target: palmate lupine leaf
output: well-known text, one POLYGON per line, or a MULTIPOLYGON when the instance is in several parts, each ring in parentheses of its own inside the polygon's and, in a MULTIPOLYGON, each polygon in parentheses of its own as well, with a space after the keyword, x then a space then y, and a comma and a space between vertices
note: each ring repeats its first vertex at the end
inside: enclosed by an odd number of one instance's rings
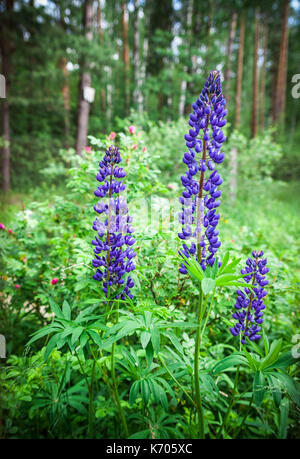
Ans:
POLYGON ((254 401, 257 406, 260 406, 265 397, 266 387, 265 377, 261 371, 257 371, 254 377, 253 383, 253 387, 254 401))
POLYGON ((237 367, 239 365, 243 365, 247 367, 249 367, 249 363, 246 357, 244 356, 240 353, 235 353, 228 356, 226 357, 217 363, 213 368, 212 372, 213 374, 217 374, 229 369, 237 367))
MULTIPOLYGON (((196 260, 192 258, 187 258, 184 254, 180 254, 184 261, 183 264, 184 264, 189 274, 196 280, 201 282, 201 287, 205 295, 212 292, 215 287, 232 286, 241 288, 246 287, 250 289, 250 290, 254 288, 249 284, 239 280, 250 275, 249 273, 245 274, 236 274, 232 271, 238 263, 239 263, 240 259, 235 260, 227 266, 222 265, 220 269, 218 269, 218 261, 217 259, 212 267, 208 266, 204 272, 196 260)), ((228 253, 228 257, 224 257, 225 261, 230 258, 228 253)))

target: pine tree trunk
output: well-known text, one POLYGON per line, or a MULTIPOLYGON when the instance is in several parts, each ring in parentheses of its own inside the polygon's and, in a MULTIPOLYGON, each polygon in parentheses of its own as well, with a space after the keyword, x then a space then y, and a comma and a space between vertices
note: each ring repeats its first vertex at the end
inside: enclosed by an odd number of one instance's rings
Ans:
MULTIPOLYGON (((61 70, 63 74, 63 83, 61 88, 61 92, 63 101, 64 111, 63 117, 64 121, 64 127, 65 147, 67 148, 69 147, 70 129, 70 97, 69 78, 67 66, 67 58, 63 57, 58 61, 58 66, 61 70)), ((65 15, 65 11, 62 3, 60 6, 60 25, 64 33, 66 33, 66 25, 64 15, 65 15)))
POLYGON ((10 174, 10 115, 8 99, 9 95, 9 71, 10 61, 9 50, 1 46, 2 66, 2 73, 5 79, 5 97, 1 103, 2 132, 4 143, 2 149, 2 168, 3 180, 2 187, 4 192, 9 191, 11 187, 10 174))
POLYGON ((265 109, 264 105, 265 97, 265 84, 266 70, 267 48, 267 47, 268 26, 266 22, 264 26, 263 43, 263 63, 261 72, 260 93, 260 114, 259 119, 260 117, 260 130, 263 131, 264 127, 265 109))
POLYGON ((61 92, 63 100, 64 112, 64 127, 65 145, 67 149, 69 145, 68 140, 70 136, 70 121, 69 117, 70 107, 70 94, 69 81, 67 65, 67 59, 68 58, 64 57, 60 59, 59 64, 58 64, 60 69, 62 70, 64 77, 63 86, 62 84, 61 92))
MULTIPOLYGON (((149 10, 149 0, 145 0, 144 7, 144 29, 143 46, 142 59, 140 71, 140 77, 139 79, 141 87, 146 78, 146 70, 148 61, 149 49, 149 21, 150 17, 149 10)), ((139 111, 141 112, 145 110, 145 96, 141 89, 139 92, 139 98, 138 103, 139 111)))
POLYGON ((282 72, 282 82, 280 96, 280 116, 284 116, 285 109, 286 105, 286 96, 287 74, 288 51, 288 26, 289 4, 289 0, 286 0, 284 4, 283 22, 284 26, 283 37, 283 49, 282 72))
POLYGON ((233 12, 230 26, 230 30, 228 39, 227 48, 227 64, 224 77, 225 81, 225 96, 228 104, 230 93, 230 82, 231 78, 232 60, 233 43, 234 41, 236 31, 237 19, 237 13, 233 12))
POLYGON ((208 0, 208 18, 207 29, 206 38, 207 36, 206 43, 206 53, 204 66, 205 72, 205 79, 211 69, 209 68, 210 66, 210 46, 211 38, 212 20, 213 14, 214 0, 208 0))
MULTIPOLYGON (((2 66, 1 72, 4 78, 5 84, 5 97, 1 102, 1 113, 3 144, 2 153, 2 188, 4 192, 8 192, 11 187, 11 176, 10 159, 11 155, 10 140, 10 113, 9 100, 10 78, 10 72, 11 70, 10 65, 11 53, 13 52, 14 48, 9 36, 10 27, 13 26, 8 22, 2 29, 0 33, 0 42, 2 66)), ((8 13, 12 12, 14 5, 14 0, 6 0, 5 5, 5 9, 8 13)))
POLYGON ((257 115, 258 109, 257 111, 258 93, 258 60, 259 38, 259 22, 258 11, 256 11, 255 24, 254 52, 253 57, 253 73, 252 96, 252 105, 251 128, 251 138, 255 137, 257 133, 257 115))
POLYGON ((238 57, 237 80, 236 93, 235 116, 235 127, 238 129, 240 125, 241 97, 242 93, 243 69, 244 46, 245 38, 245 13, 243 12, 240 19, 240 33, 239 48, 238 57))
MULTIPOLYGON (((191 59, 190 52, 192 31, 191 29, 192 25, 193 9, 193 0, 188 0, 186 20, 186 44, 189 64, 191 63, 191 59)), ((181 82, 180 91, 179 112, 179 116, 183 116, 185 112, 186 100, 187 82, 184 78, 181 82)), ((186 64, 183 68, 183 71, 185 74, 189 72, 189 68, 186 64)))
MULTIPOLYGON (((97 28, 99 40, 100 45, 103 46, 103 33, 101 20, 102 16, 102 8, 104 8, 104 0, 98 0, 97 15, 97 28)), ((106 107, 105 89, 106 88, 102 87, 100 93, 100 98, 101 102, 100 103, 100 107, 102 112, 105 113, 106 107)))
POLYGON ((133 95, 133 100, 137 107, 139 112, 142 112, 142 107, 141 103, 142 99, 141 90, 142 86, 140 62, 140 42, 139 19, 139 0, 134 0, 134 47, 133 59, 134 67, 134 81, 135 85, 133 95))
POLYGON ((124 80, 125 88, 125 103, 126 113, 129 114, 130 96, 130 90, 129 67, 129 56, 128 33, 128 11, 127 4, 126 0, 123 0, 122 5, 122 22, 123 44, 123 54, 124 70, 125 76, 124 80))
POLYGON ((289 4, 289 0, 284 0, 283 9, 283 15, 281 31, 281 35, 279 55, 277 74, 276 87, 275 104, 273 114, 273 121, 275 122, 279 120, 283 114, 285 109, 286 97, 286 85, 287 63, 288 34, 288 22, 289 4))
MULTIPOLYGON (((81 68, 81 72, 79 91, 78 116, 77 123, 76 154, 81 155, 86 146, 87 135, 88 131, 89 108, 89 102, 84 99, 84 87, 91 87, 91 76, 88 67, 87 63, 84 58, 81 68)), ((93 11, 93 0, 84 0, 84 9, 83 20, 84 32, 87 40, 92 41, 92 33, 93 11)))

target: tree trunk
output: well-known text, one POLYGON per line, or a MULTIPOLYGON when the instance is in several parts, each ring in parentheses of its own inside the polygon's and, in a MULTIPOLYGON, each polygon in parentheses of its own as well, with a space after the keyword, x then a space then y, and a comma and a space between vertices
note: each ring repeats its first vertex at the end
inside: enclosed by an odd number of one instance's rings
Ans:
POLYGON ((5 192, 9 191, 11 186, 10 175, 10 116, 8 99, 9 95, 9 71, 10 61, 9 50, 1 47, 2 62, 2 73, 5 79, 5 97, 1 103, 2 129, 3 140, 2 155, 2 164, 3 184, 2 182, 3 191, 5 192))
MULTIPOLYGON (((9 19, 7 22, 6 27, 2 25, 2 29, 0 35, 0 42, 2 66, 2 74, 4 78, 5 89, 5 96, 1 103, 2 137, 3 135, 2 158, 2 178, 3 176, 2 187, 3 191, 6 192, 10 190, 11 186, 10 157, 11 150, 10 149, 10 114, 9 99, 10 77, 10 62, 11 54, 14 49, 10 39, 9 33, 12 27, 9 19)), ((15 0, 6 0, 5 5, 5 11, 10 14, 13 10, 15 0)))
MULTIPOLYGON (((188 0, 186 20, 186 42, 189 66, 191 63, 190 49, 191 45, 192 28, 193 6, 193 0, 188 0)), ((179 116, 183 116, 185 112, 186 100, 187 82, 185 78, 181 82, 180 92, 179 111, 179 116)), ((183 70, 185 74, 189 71, 188 65, 184 65, 183 70)))
MULTIPOLYGON (((100 45, 103 46, 103 33, 101 20, 102 16, 102 10, 103 6, 102 6, 104 1, 98 0, 97 15, 97 28, 99 40, 100 45)), ((100 106, 102 112, 105 113, 106 108, 105 93, 105 88, 103 87, 101 88, 100 97, 101 101, 100 106)))
POLYGON ((285 109, 286 97, 286 86, 287 64, 288 33, 288 22, 289 4, 289 0, 284 0, 283 9, 283 15, 281 32, 281 36, 278 65, 277 74, 276 88, 275 103, 273 115, 273 121, 275 122, 279 120, 283 114, 285 109))
POLYGON ((206 79, 211 69, 209 68, 210 66, 210 49, 211 37, 212 23, 214 4, 214 0, 208 0, 208 20, 207 24, 206 43, 206 53, 204 66, 205 72, 205 79, 206 79))
POLYGON ((64 111, 64 129, 65 141, 65 145, 68 149, 68 140, 70 136, 70 122, 69 118, 70 106, 70 94, 69 81, 67 65, 67 59, 68 58, 64 57, 60 59, 59 63, 59 67, 62 71, 64 76, 64 81, 61 90, 62 95, 63 99, 64 111))
MULTIPOLYGON (((65 147, 67 148, 69 147, 70 129, 70 97, 69 78, 67 66, 67 59, 64 55, 59 61, 58 66, 62 71, 64 77, 63 84, 61 90, 63 100, 64 110, 64 125, 65 147)), ((66 33, 65 10, 63 1, 60 5, 60 25, 65 34, 66 33)))
POLYGON ((230 94, 230 82, 231 76, 232 62, 232 58, 233 44, 235 36, 236 31, 237 19, 237 13, 233 12, 230 26, 230 30, 228 38, 227 47, 227 64, 224 77, 225 81, 225 96, 227 100, 227 104, 228 103, 230 94))
POLYGON ((134 0, 134 25, 133 23, 134 29, 134 51, 133 55, 134 71, 134 83, 135 85, 133 95, 133 100, 137 107, 139 112, 142 113, 142 96, 141 92, 142 88, 141 72, 140 59, 140 42, 139 19, 139 0, 134 0))
POLYGON ((123 42, 123 57, 125 77, 124 79, 125 87, 125 97, 126 113, 129 114, 130 96, 130 90, 129 67, 129 56, 128 33, 128 13, 127 4, 126 0, 122 0, 122 20, 123 42))
POLYGON ((264 26, 263 41, 263 62, 261 74, 260 91, 260 117, 259 115, 260 121, 260 130, 263 131, 264 127, 264 119, 265 109, 264 105, 265 97, 265 84, 266 70, 267 48, 267 44, 268 26, 266 22, 264 26))
POLYGON ((240 126, 240 122, 241 100, 242 89, 243 67, 244 46, 245 38, 245 13, 243 12, 240 19, 240 36, 239 45, 237 73, 236 99, 235 110, 235 127, 238 129, 240 126))
MULTIPOLYGON (((84 87, 91 87, 91 78, 86 61, 84 58, 81 67, 81 72, 79 91, 78 116, 77 125, 76 152, 79 155, 81 155, 86 146, 86 142, 88 130, 89 108, 89 102, 84 99, 84 87)), ((93 4, 92 0, 84 0, 84 9, 83 20, 84 32, 87 40, 92 41, 92 33, 93 11, 93 4)))
MULTIPOLYGON (((144 7, 144 30, 143 45, 142 60, 140 70, 140 77, 139 79, 141 87, 146 78, 146 68, 148 60, 149 48, 149 22, 150 18, 149 9, 149 3, 148 5, 149 0, 145 0, 144 7)), ((139 93, 138 107, 140 112, 144 111, 145 107, 145 96, 141 89, 139 93)))
POLYGON ((256 11, 255 16, 255 35, 254 42, 253 65, 253 73, 252 96, 252 105, 251 128, 251 138, 255 137, 257 133, 257 112, 258 90, 258 60, 259 38, 259 22, 258 11, 256 11))

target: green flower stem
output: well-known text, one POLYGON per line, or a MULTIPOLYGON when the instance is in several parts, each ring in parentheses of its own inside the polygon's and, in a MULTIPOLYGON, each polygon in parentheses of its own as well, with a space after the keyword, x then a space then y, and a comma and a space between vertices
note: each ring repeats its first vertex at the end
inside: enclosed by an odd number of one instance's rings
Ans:
POLYGON ((127 424, 122 407, 121 405, 117 387, 115 375, 114 359, 115 351, 115 344, 114 342, 112 346, 111 357, 111 370, 112 380, 115 398, 117 406, 119 410, 120 418, 124 428, 126 438, 129 434, 127 424))
POLYGON ((92 439, 93 437, 93 422, 94 418, 93 413, 93 389, 95 377, 95 372, 96 362, 94 359, 93 363, 91 379, 89 391, 89 399, 88 418, 88 424, 89 438, 92 439))
MULTIPOLYGON (((129 433, 127 424, 121 404, 118 391, 115 374, 115 358, 114 360, 115 354, 115 343, 112 344, 111 357, 111 368, 112 384, 114 396, 118 410, 119 410, 120 419, 123 425, 125 433, 125 436, 128 437, 129 433)), ((118 322, 119 315, 117 310, 116 323, 118 322)))
POLYGON ((166 371, 176 384, 182 391, 190 402, 191 402, 193 406, 195 406, 195 402, 190 396, 179 382, 170 371, 166 365, 164 361, 161 356, 162 355, 158 355, 158 357, 166 371))
MULTIPOLYGON (((206 316, 206 317, 201 334, 200 338, 200 342, 202 342, 202 339, 206 328, 211 311, 213 303, 215 292, 215 288, 213 291, 211 300, 208 312, 206 316)), ((205 307, 206 309, 206 305, 208 300, 206 300, 205 307)))
POLYGON ((94 359, 92 374, 91 381, 89 384, 88 378, 85 372, 76 349, 75 350, 75 354, 77 359, 79 363, 79 365, 85 379, 89 394, 89 398, 88 419, 88 432, 89 438, 92 438, 93 432, 92 424, 93 424, 92 404, 93 400, 93 385, 94 381, 95 365, 95 361, 94 359))
POLYGON ((222 425, 221 425, 218 433, 217 436, 218 438, 223 430, 224 429, 226 429, 228 418, 235 401, 236 390, 237 388, 239 376, 239 370, 240 366, 238 366, 236 372, 235 377, 234 386, 230 402, 227 409, 226 413, 223 419, 222 425))
POLYGON ((197 316, 197 321, 198 325, 197 327, 195 347, 194 362, 194 380, 195 386, 196 404, 198 415, 199 435, 200 439, 204 439, 204 419, 202 403, 201 396, 199 376, 199 356, 201 340, 201 328, 200 330, 201 319, 203 300, 203 293, 200 284, 200 291, 198 307, 197 316))

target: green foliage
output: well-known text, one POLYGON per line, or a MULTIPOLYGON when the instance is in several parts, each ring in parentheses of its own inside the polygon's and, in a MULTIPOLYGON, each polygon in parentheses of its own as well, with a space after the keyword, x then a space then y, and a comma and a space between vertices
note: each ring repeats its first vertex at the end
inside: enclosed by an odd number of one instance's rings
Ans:
MULTIPOLYGON (((292 188, 279 183, 271 183, 263 173, 258 181, 246 173, 240 186, 236 208, 231 208, 226 200, 226 183, 220 223, 223 245, 220 251, 221 266, 215 265, 203 273, 191 259, 184 260, 193 277, 178 275, 180 241, 176 234, 176 204, 178 188, 166 186, 180 174, 181 142, 176 145, 169 139, 179 128, 171 124, 167 136, 163 136, 164 124, 159 127, 147 122, 132 135, 127 132, 131 119, 122 121, 115 140, 121 149, 128 188, 127 198, 136 231, 138 257, 134 278, 134 299, 126 302, 120 300, 108 303, 99 284, 92 279, 91 248, 95 177, 97 165, 110 139, 89 137, 92 151, 79 158, 70 150, 60 150, 59 160, 51 161, 43 172, 52 182, 65 176, 65 189, 49 196, 40 191, 39 199, 28 204, 24 210, 14 211, 0 235, 1 252, 1 281, 0 332, 6 336, 8 358, 0 372, 1 415, 4 420, 1 437, 48 438, 85 438, 88 433, 88 419, 92 419, 94 437, 119 438, 125 436, 125 428, 120 419, 120 406, 126 418, 129 438, 191 438, 197 435, 194 395, 190 382, 193 375, 193 356, 197 326, 195 312, 200 285, 206 298, 201 321, 207 332, 203 333, 199 362, 199 379, 206 419, 205 434, 215 439, 219 431, 226 438, 292 438, 296 436, 297 411, 299 403, 298 362, 291 353, 293 336, 297 334, 296 316, 299 293, 297 230, 299 219, 295 206, 289 199, 292 188), (248 341, 241 351, 229 331, 236 287, 243 287, 243 276, 238 273, 252 249, 260 247, 267 253, 270 270, 264 336, 258 345, 248 341), (154 209, 172 203, 174 215, 163 219, 155 226, 145 224, 147 212, 142 204, 144 198, 154 209), (231 405, 235 373, 239 367, 240 379, 231 405), (251 183, 257 184, 251 191, 252 200, 246 200, 251 183), (221 423, 230 407, 225 428, 221 423), (116 401, 116 387, 119 395, 120 405, 116 401), (259 199, 263 187, 265 199, 259 199), (116 386, 111 376, 114 368, 116 386)), ((263 161, 259 148, 257 163, 263 161)))

